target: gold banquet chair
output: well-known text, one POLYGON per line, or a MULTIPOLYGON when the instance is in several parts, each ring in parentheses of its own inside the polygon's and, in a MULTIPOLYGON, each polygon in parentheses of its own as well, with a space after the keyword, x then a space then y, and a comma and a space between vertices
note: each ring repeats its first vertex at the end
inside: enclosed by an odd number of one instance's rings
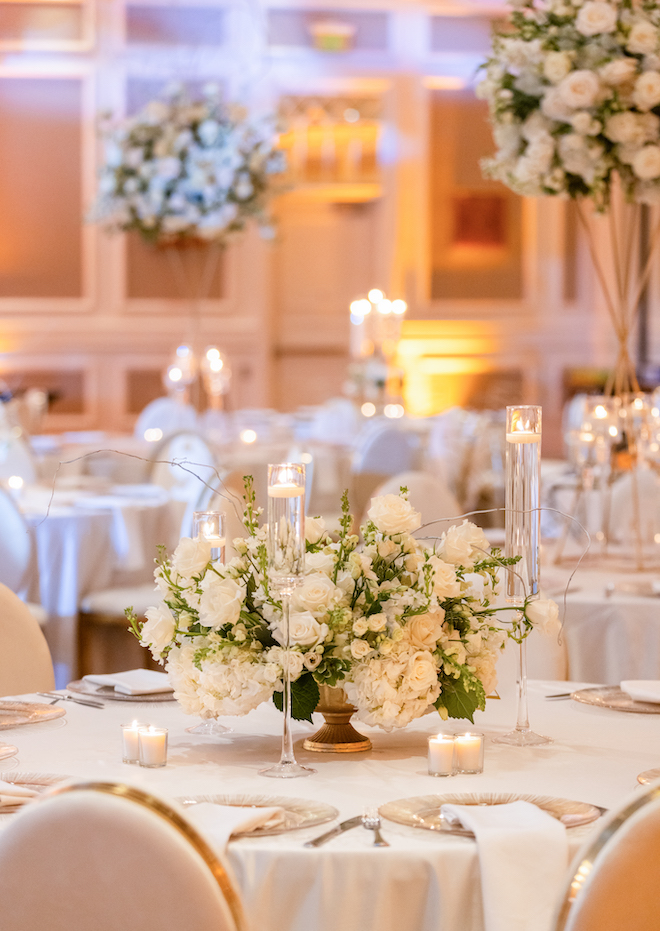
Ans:
POLYGON ((633 796, 618 810, 608 815, 598 835, 583 846, 573 862, 568 888, 562 900, 555 931, 657 931, 660 927, 660 800, 660 782, 656 782, 643 792, 633 796))
POLYGON ((5 931, 119 931, 123 929, 159 931, 247 931, 241 901, 220 859, 186 819, 167 803, 136 788, 115 783, 93 782, 66 785, 51 791, 47 796, 25 808, 0 835, 0 927, 5 931))
POLYGON ((48 645, 37 621, 25 603, 6 586, 0 583, 0 695, 12 695, 53 689, 55 684, 53 666, 48 645))

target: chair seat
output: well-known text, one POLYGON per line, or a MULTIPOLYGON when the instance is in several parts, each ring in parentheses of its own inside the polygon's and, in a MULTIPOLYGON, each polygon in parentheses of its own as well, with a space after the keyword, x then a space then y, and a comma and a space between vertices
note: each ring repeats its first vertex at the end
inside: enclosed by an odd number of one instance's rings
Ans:
POLYGON ((80 614, 86 614, 105 615, 117 618, 117 623, 125 624, 125 608, 132 607, 138 616, 144 617, 147 608, 156 604, 159 600, 153 583, 146 583, 142 585, 118 587, 97 591, 86 596, 80 604, 80 614))

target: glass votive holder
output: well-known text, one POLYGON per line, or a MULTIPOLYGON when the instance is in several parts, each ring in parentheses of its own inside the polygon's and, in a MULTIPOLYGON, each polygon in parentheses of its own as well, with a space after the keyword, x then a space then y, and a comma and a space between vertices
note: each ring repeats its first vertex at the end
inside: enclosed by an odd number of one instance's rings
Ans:
POLYGON ((454 744, 454 773, 477 774, 483 772, 484 752, 484 734, 476 732, 468 732, 455 735, 454 744))
POLYGON ((159 727, 150 726, 146 727, 141 727, 138 732, 139 765, 148 768, 157 768, 166 766, 167 758, 168 729, 159 727))
POLYGON ((428 774, 437 777, 453 775, 454 769, 454 747, 455 739, 453 734, 438 734, 428 738, 428 774))
POLYGON ((194 511, 193 516, 193 538, 197 540, 203 540, 210 544, 211 550, 211 560, 215 562, 219 561, 224 563, 225 547, 224 514, 216 510, 208 511, 194 511))
POLYGON ((131 724, 121 724, 122 734, 122 761, 125 763, 137 763, 139 760, 139 748, 138 733, 140 729, 148 726, 143 722, 139 722, 135 719, 131 724))

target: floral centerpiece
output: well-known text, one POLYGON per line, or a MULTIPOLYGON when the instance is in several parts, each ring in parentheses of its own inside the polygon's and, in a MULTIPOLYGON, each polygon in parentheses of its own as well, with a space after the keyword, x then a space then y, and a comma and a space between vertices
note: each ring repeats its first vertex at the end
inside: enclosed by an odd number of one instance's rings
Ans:
POLYGON ((638 258, 628 249, 639 221, 639 205, 660 202, 660 4, 654 0, 569 0, 516 0, 508 29, 494 37, 492 55, 485 64, 485 77, 476 92, 488 101, 497 149, 495 157, 483 163, 486 173, 526 196, 557 195, 576 199, 596 268, 619 343, 619 355, 611 386, 616 395, 639 389, 628 347, 640 297, 647 282, 660 228, 652 234, 647 265, 638 273, 638 258), (598 212, 608 211, 614 239, 610 259, 600 256, 580 202, 590 198, 598 212), (620 185, 627 201, 636 204, 629 219, 623 216, 623 204, 614 218, 613 193, 620 185), (608 266, 616 270, 614 284, 605 272, 608 266))
POLYGON ((169 88, 162 98, 150 101, 137 115, 116 121, 107 116, 100 125, 106 155, 100 174, 99 193, 91 217, 115 231, 136 231, 147 241, 167 244, 192 239, 223 244, 244 228, 248 220, 255 219, 266 236, 273 235, 268 205, 273 192, 273 176, 284 168, 282 153, 275 148, 277 139, 274 118, 251 119, 242 108, 222 103, 217 85, 207 85, 201 99, 192 100, 179 84, 169 88))
POLYGON ((508 634, 519 641, 535 626, 548 627, 558 618, 554 602, 528 602, 521 615, 515 614, 508 632, 492 622, 499 608, 491 604, 499 566, 515 563, 489 551, 484 531, 467 521, 446 531, 434 547, 426 547, 412 535, 422 520, 406 498, 406 492, 374 498, 361 532, 364 542, 350 532, 352 521, 344 494, 341 530, 336 541, 325 531, 322 519, 306 519, 306 564, 304 580, 291 597, 289 656, 284 657, 281 603, 270 586, 267 573, 266 528, 260 527, 250 479, 246 481, 245 523, 249 536, 233 541, 238 554, 225 565, 211 562, 208 544, 183 537, 171 559, 161 555, 154 573, 162 601, 147 611, 147 620, 140 625, 132 611, 127 612, 139 641, 166 666, 176 697, 186 712, 204 717, 245 714, 271 697, 281 709, 283 664, 288 661, 291 672, 293 717, 310 720, 319 699, 319 685, 342 686, 362 721, 387 729, 405 726, 434 706, 442 717, 470 718, 485 707, 485 698, 496 685, 496 662, 508 634))

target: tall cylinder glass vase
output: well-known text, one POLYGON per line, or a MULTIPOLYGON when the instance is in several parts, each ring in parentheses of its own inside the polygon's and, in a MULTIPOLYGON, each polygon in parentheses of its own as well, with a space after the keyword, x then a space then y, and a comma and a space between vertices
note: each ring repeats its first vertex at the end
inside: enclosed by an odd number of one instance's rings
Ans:
POLYGON ((261 776, 276 778, 295 778, 314 774, 316 770, 300 765, 295 759, 291 726, 291 684, 289 654, 290 648, 290 624, 289 620, 291 596, 302 579, 305 555, 305 466, 297 463, 284 463, 268 465, 268 530, 267 547, 269 580, 272 591, 280 596, 282 612, 283 654, 283 730, 280 762, 259 772, 261 776))
MULTIPOLYGON (((540 494, 541 408, 537 406, 507 406, 506 436, 505 557, 521 557, 507 574, 506 597, 510 605, 522 607, 527 598, 538 598, 540 577, 540 494)), ((519 746, 538 746, 552 742, 550 738, 536 734, 530 727, 528 717, 526 640, 519 643, 517 679, 517 718, 514 730, 496 739, 495 743, 519 746)))

